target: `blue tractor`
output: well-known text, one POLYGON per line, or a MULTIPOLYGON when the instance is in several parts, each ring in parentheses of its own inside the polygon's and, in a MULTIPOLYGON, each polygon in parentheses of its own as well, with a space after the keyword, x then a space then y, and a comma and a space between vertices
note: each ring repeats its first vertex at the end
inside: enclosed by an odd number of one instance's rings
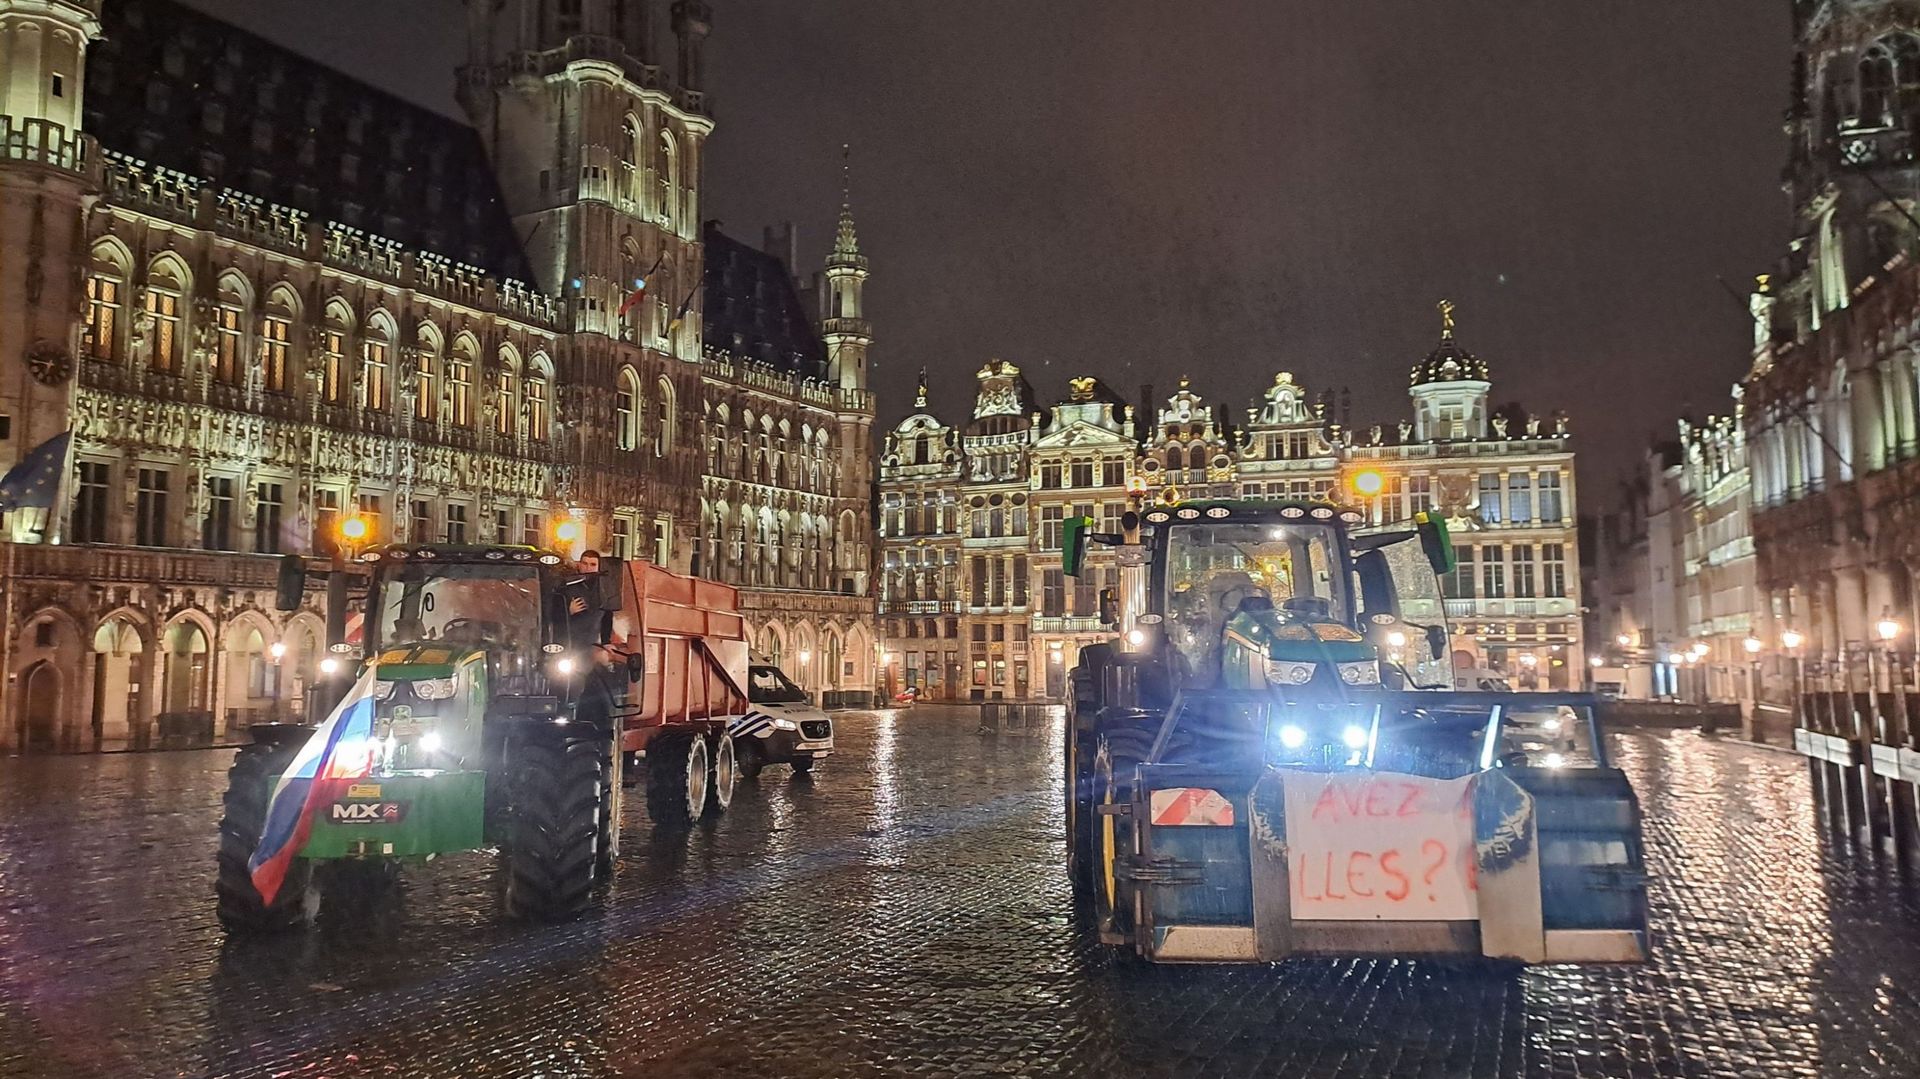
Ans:
POLYGON ((1440 577, 1454 566, 1445 522, 1423 513, 1404 529, 1366 529, 1362 513, 1319 501, 1169 501, 1125 514, 1120 533, 1094 533, 1090 518, 1067 522, 1062 551, 1065 573, 1080 575, 1090 543, 1117 547, 1120 587, 1101 593, 1101 619, 1117 636, 1083 651, 1074 671, 1065 747, 1065 809, 1069 874, 1101 941, 1161 962, 1270 961, 1301 954, 1477 957, 1507 963, 1642 962, 1649 952, 1640 806, 1624 774, 1610 765, 1591 697, 1580 693, 1456 692, 1440 577))

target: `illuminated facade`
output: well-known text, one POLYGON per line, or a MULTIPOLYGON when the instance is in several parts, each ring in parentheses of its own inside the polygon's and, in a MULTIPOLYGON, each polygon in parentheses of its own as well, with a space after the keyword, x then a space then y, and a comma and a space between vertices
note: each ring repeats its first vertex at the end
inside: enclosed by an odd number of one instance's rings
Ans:
POLYGON ((1531 687, 1580 687, 1585 669, 1571 449, 1564 419, 1498 415, 1488 408, 1488 367, 1454 341, 1450 306, 1440 346, 1415 367, 1410 392, 1416 418, 1358 439, 1330 420, 1327 396, 1316 398, 1289 372, 1279 373, 1237 426, 1183 381, 1145 425, 1119 395, 1092 377, 1070 380, 1065 401, 1043 406, 1016 367, 997 360, 983 367, 972 419, 964 429, 947 426, 930 411, 924 385, 912 414, 887 435, 880 466, 880 583, 885 683, 914 685, 936 698, 1060 698, 1080 648, 1109 635, 1098 623, 1098 595, 1118 574, 1111 552, 1095 545, 1080 579, 1063 577, 1060 567, 1060 522, 1066 516, 1091 516, 1102 530, 1115 531, 1133 490, 1180 497, 1327 498, 1361 505, 1373 526, 1392 526, 1423 510, 1440 509, 1453 527, 1462 565, 1443 582, 1457 669, 1491 669, 1531 687))
POLYGON ((1877 624, 1884 618, 1900 623, 1906 651, 1917 619, 1915 575, 1920 568, 1920 513, 1910 492, 1920 480, 1916 338, 1920 336, 1920 270, 1914 263, 1913 192, 1920 176, 1914 157, 1920 118, 1920 9, 1887 0, 1797 0, 1795 84, 1788 120, 1790 147, 1786 179, 1794 213, 1795 237, 1775 272, 1761 279, 1753 295, 1756 347, 1743 401, 1758 591, 1753 625, 1771 650, 1788 630, 1803 634, 1802 656, 1819 662, 1880 645, 1877 624))
POLYGON ((468 64, 458 74, 470 128, 409 104, 166 0, 0 0, 0 465, 70 428, 73 448, 53 505, 8 514, 0 662, 8 677, 0 746, 76 748, 147 739, 170 717, 209 717, 223 728, 293 706, 314 676, 323 633, 319 596, 290 616, 271 610, 275 554, 330 551, 342 519, 363 516, 377 540, 552 543, 557 522, 577 520, 582 547, 645 558, 741 583, 758 642, 831 702, 870 696, 875 666, 867 569, 872 401, 865 384, 870 329, 859 312, 866 267, 846 211, 811 313, 785 262, 700 224, 704 143, 714 127, 699 77, 709 18, 704 2, 516 1, 471 5, 468 64))

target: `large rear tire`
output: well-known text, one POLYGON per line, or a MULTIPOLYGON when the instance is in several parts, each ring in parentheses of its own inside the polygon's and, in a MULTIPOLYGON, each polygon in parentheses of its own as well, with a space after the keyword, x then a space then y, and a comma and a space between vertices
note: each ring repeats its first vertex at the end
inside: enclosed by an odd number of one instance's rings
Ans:
POLYGON ((688 828, 704 811, 708 797, 709 770, 707 740, 696 733, 676 732, 654 738, 648 745, 646 758, 649 768, 647 799, 649 814, 656 827, 677 830, 688 828))
POLYGON ((738 773, 734 742, 731 736, 722 730, 708 740, 712 763, 710 767, 708 794, 704 808, 705 816, 716 817, 727 811, 733 798, 738 778, 738 773))
MULTIPOLYGON (((1094 818, 1096 874, 1092 883, 1096 926, 1104 943, 1123 943, 1131 940, 1134 926, 1134 887, 1123 871, 1128 859, 1136 849, 1132 817, 1102 813, 1094 818)), ((1151 751, 1153 736, 1144 730, 1122 730, 1112 731, 1099 737, 1094 768, 1094 806, 1125 806, 1132 802, 1136 766, 1144 762, 1151 751)))
POLYGON ((508 757, 510 798, 506 848, 507 875, 506 903, 508 916, 543 921, 560 921, 575 917, 587 907, 595 881, 604 802, 606 740, 596 736, 577 737, 541 732, 523 732, 510 743, 508 757))
POLYGON ((275 779, 287 768, 300 748, 298 741, 278 744, 252 744, 240 748, 231 767, 220 824, 215 888, 217 917, 225 931, 234 935, 254 935, 285 932, 300 927, 311 915, 311 862, 295 857, 272 904, 266 903, 254 885, 247 865, 259 844, 275 779))

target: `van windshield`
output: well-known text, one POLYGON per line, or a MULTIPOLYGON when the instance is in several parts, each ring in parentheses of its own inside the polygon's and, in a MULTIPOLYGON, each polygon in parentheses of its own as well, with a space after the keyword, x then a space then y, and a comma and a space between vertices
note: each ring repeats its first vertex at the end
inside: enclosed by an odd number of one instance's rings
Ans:
POLYGON ((752 703, 808 703, 810 699, 806 692, 793 683, 776 667, 765 665, 751 666, 749 678, 749 698, 752 703))

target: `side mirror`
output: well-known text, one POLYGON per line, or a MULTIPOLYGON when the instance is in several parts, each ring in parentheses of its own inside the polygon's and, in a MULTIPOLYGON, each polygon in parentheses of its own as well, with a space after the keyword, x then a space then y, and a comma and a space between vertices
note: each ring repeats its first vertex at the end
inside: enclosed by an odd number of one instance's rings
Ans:
POLYGON ((1119 621, 1119 605, 1114 590, 1109 588, 1100 590, 1098 612, 1100 623, 1104 626, 1112 627, 1117 625, 1119 621))
POLYGON ((282 557, 279 564, 276 594, 276 609, 283 612, 290 612, 299 609, 304 598, 306 582, 306 561, 304 556, 297 554, 287 554, 282 557))
POLYGON ((620 559, 602 557, 597 580, 598 590, 598 609, 604 612, 617 612, 622 609, 624 601, 623 587, 626 576, 625 561, 620 559))
POLYGON ((1450 660, 1450 641, 1445 627, 1440 625, 1430 625, 1426 629, 1427 641, 1431 652, 1436 659, 1450 660))

